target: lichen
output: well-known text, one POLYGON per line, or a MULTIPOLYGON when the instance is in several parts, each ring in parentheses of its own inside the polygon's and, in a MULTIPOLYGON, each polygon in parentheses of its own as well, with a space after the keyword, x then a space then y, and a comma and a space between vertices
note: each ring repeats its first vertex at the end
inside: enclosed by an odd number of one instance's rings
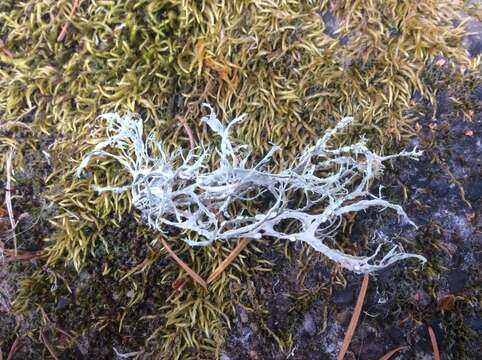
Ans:
POLYGON ((132 180, 129 185, 122 186, 96 187, 97 192, 101 194, 105 192, 120 193, 130 191, 134 206, 141 211, 144 220, 150 228, 163 232, 168 226, 197 234, 202 240, 183 240, 192 246, 207 246, 216 241, 226 241, 238 238, 257 239, 264 237, 304 242, 345 268, 360 273, 367 273, 382 269, 397 261, 409 258, 417 258, 425 262, 423 256, 403 253, 396 244, 380 261, 376 259, 382 245, 378 246, 374 254, 367 257, 354 257, 326 245, 326 239, 331 238, 338 228, 343 215, 375 207, 392 209, 414 226, 402 208, 370 193, 371 181, 383 172, 383 162, 399 157, 417 158, 421 153, 415 150, 387 156, 379 156, 368 149, 364 141, 339 148, 331 148, 329 144, 335 134, 352 123, 352 118, 344 118, 334 128, 329 130, 312 146, 305 149, 292 165, 280 172, 270 172, 269 165, 274 153, 281 150, 276 145, 259 161, 253 162, 246 146, 231 143, 230 132, 245 116, 236 117, 227 126, 223 126, 209 105, 204 105, 210 108, 211 113, 202 119, 221 140, 219 147, 200 145, 183 154, 181 147, 169 155, 161 141, 156 141, 154 132, 144 138, 142 119, 133 113, 122 116, 112 113, 101 116, 108 121, 108 138, 100 143, 83 159, 77 171, 78 177, 94 156, 114 158, 126 169, 132 180), (252 203, 262 198, 270 205, 256 208, 254 213, 248 210, 252 203), (284 222, 297 222, 297 228, 289 232, 280 226, 284 222), (209 170, 208 162, 217 153, 219 166, 209 170), (109 146, 118 153, 106 151, 109 146))

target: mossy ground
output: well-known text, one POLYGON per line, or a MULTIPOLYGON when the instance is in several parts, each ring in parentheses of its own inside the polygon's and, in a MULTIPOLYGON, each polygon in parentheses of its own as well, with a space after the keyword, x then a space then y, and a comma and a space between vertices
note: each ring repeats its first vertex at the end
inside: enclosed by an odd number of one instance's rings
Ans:
MULTIPOLYGON (((397 238, 412 250, 427 256, 428 263, 422 268, 410 263, 397 264, 371 277, 363 312, 351 346, 352 354, 347 358, 376 359, 400 346, 407 346, 398 356, 400 360, 432 358, 432 349, 427 329, 430 325, 435 331, 442 356, 446 359, 477 359, 481 349, 480 333, 482 329, 480 279, 481 244, 480 231, 481 188, 477 180, 481 174, 480 140, 473 135, 481 132, 482 100, 477 88, 468 95, 478 96, 478 105, 474 106, 474 123, 465 123, 451 105, 440 112, 436 120, 432 119, 432 108, 420 105, 420 135, 412 141, 426 150, 419 162, 405 161, 389 171, 380 182, 386 185, 385 192, 387 196, 404 204, 417 224, 419 229, 403 228, 394 219, 372 210, 354 219, 350 236, 340 235, 338 241, 355 250, 366 247, 375 232, 387 237, 397 238)), ((290 259, 279 253, 273 273, 255 276, 256 290, 253 297, 245 297, 236 309, 231 334, 226 342, 225 359, 282 359, 289 355, 293 359, 332 359, 336 357, 351 315, 362 277, 334 270, 310 249, 290 248, 290 259), (277 339, 282 340, 285 347, 281 351, 277 339), (263 327, 268 325, 274 335, 263 327)))
MULTIPOLYGON (((3 170, 8 149, 15 149, 14 213, 21 221, 17 229, 19 248, 31 251, 46 249, 44 258, 9 266, 8 286, 13 304, 0 329, 0 346, 4 354, 18 336, 22 338, 18 358, 42 358, 48 356, 50 347, 62 358, 112 358, 115 352, 141 351, 140 358, 210 358, 222 354, 268 358, 293 353, 296 358, 316 358, 337 341, 336 312, 330 300, 338 285, 352 284, 356 277, 335 270, 333 264, 306 249, 266 240, 252 243, 207 292, 188 282, 181 290, 172 287, 187 276, 173 262, 151 232, 144 228, 127 195, 95 194, 91 185, 117 184, 127 180, 113 163, 99 161, 90 168, 90 175, 78 180, 73 176, 79 159, 106 134, 96 116, 109 111, 137 111, 145 118, 147 127, 156 129, 170 147, 189 145, 176 117, 182 116, 200 140, 209 141, 206 129, 199 124, 201 102, 211 102, 226 120, 245 111, 250 117, 234 134, 251 145, 256 155, 261 155, 273 141, 286 149, 278 164, 288 161, 343 115, 356 116, 357 127, 337 140, 342 144, 365 132, 374 148, 386 149, 422 135, 424 149, 433 149, 433 164, 425 157, 423 170, 437 172, 453 169, 447 139, 427 136, 426 119, 419 114, 435 111, 438 118, 446 121, 447 133, 478 117, 480 103, 479 58, 470 60, 459 44, 464 35, 456 10, 461 10, 462 4, 439 1, 359 1, 351 5, 289 1, 270 2, 82 1, 63 42, 56 41, 72 7, 70 1, 0 1, 0 164, 3 170), (251 317, 257 320, 258 348, 239 343, 243 330, 230 315, 240 312, 240 305, 248 308, 241 322, 246 325, 251 317), (298 332, 308 313, 325 340, 318 342, 298 332)), ((424 323, 436 319, 447 332, 446 354, 452 358, 470 358, 472 332, 469 322, 481 301, 472 277, 449 313, 436 312, 437 292, 448 268, 461 267, 470 275, 474 264, 463 266, 444 250, 454 239, 443 231, 452 225, 434 217, 442 202, 437 203, 437 183, 414 184, 401 173, 385 179, 395 187, 386 194, 393 198, 403 193, 397 178, 409 188, 409 212, 416 215, 434 200, 431 212, 414 220, 434 219, 406 238, 418 240, 415 246, 407 239, 407 247, 426 255, 431 252, 430 265, 421 270, 413 264, 394 268, 386 284, 376 282, 385 293, 391 315, 383 319, 390 327, 406 315, 424 323), (421 308, 410 299, 422 288, 431 300, 421 308), (420 191, 428 196, 413 200, 420 191)), ((178 254, 205 278, 227 255, 236 244, 218 244, 210 248, 192 250, 178 241, 182 234, 170 232, 168 240, 178 254)), ((363 252, 370 248, 365 236, 356 241, 356 227, 369 220, 348 219, 339 240, 344 251, 363 252)), ((475 159, 464 166, 473 171, 461 185, 462 172, 449 177, 456 187, 439 190, 454 195, 473 194, 475 159)), ((473 250, 465 242, 453 245, 456 253, 466 254, 473 250)), ((456 209, 463 211, 466 201, 456 209)), ((414 329, 407 325, 406 334, 414 329)))

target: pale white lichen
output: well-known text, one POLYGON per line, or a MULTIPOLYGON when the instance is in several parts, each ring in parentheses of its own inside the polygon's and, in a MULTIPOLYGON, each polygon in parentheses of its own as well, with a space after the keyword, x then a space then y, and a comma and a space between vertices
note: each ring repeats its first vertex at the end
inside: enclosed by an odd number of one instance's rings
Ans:
POLYGON ((353 256, 327 246, 327 240, 333 238, 344 214, 361 211, 374 207, 394 210, 405 221, 415 226, 400 205, 393 204, 370 192, 369 188, 373 179, 382 173, 384 161, 400 157, 417 158, 421 153, 415 150, 386 156, 377 155, 368 149, 363 138, 356 144, 334 148, 329 145, 330 139, 340 130, 350 125, 354 119, 347 117, 343 119, 312 146, 307 148, 291 166, 279 172, 272 171, 269 166, 274 153, 281 150, 275 145, 259 162, 253 159, 246 146, 232 143, 229 136, 231 128, 245 119, 244 115, 234 119, 226 126, 222 125, 209 105, 205 105, 211 110, 210 114, 202 119, 221 140, 218 148, 206 147, 202 144, 191 150, 180 149, 169 154, 152 133, 144 138, 142 118, 134 114, 120 115, 113 113, 102 115, 108 122, 108 138, 99 144, 84 159, 77 170, 79 176, 94 156, 106 156, 116 159, 132 175, 132 183, 126 186, 96 188, 100 192, 118 192, 131 191, 134 205, 140 210, 147 226, 162 232, 169 226, 198 234, 197 240, 185 239, 190 246, 206 246, 215 241, 225 241, 238 238, 258 239, 265 237, 304 242, 346 268, 358 273, 372 272, 383 268, 397 261, 409 258, 415 258, 425 262, 425 258, 419 255, 405 253, 401 247, 390 243, 391 249, 381 256, 382 247, 388 241, 382 241, 371 256, 353 256), (211 168, 212 156, 218 156, 217 165, 211 168), (289 232, 284 225, 288 222, 293 223, 289 232))

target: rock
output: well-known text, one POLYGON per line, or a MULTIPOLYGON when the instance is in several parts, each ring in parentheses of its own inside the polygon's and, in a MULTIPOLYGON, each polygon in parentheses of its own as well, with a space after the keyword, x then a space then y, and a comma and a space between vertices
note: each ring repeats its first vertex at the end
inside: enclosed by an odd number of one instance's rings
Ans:
POLYGON ((414 301, 418 306, 425 307, 429 305, 431 301, 431 297, 427 292, 422 289, 421 289, 417 291, 412 297, 414 301))
POLYGON ((374 342, 373 343, 371 339, 370 341, 362 345, 362 347, 357 351, 358 353, 358 357, 356 358, 363 360, 368 360, 377 359, 384 355, 384 347, 382 343, 374 342))
POLYGON ((453 111, 453 106, 450 99, 449 93, 447 89, 442 89, 437 96, 437 116, 438 116, 449 113, 453 111))
POLYGON ((310 313, 306 313, 304 316, 303 325, 303 330, 311 336, 314 336, 316 332, 316 325, 312 315, 310 313))
POLYGON ((478 85, 472 92, 472 96, 479 101, 482 101, 482 85, 478 85))
POLYGON ((472 203, 474 206, 482 197, 482 183, 478 177, 478 175, 475 171, 465 182, 464 184, 464 188, 466 199, 472 203))
POLYGON ((242 323, 248 323, 249 319, 246 310, 240 306, 238 308, 239 313, 239 317, 240 317, 242 323))
POLYGON ((337 21, 333 13, 329 10, 324 13, 321 16, 325 26, 324 33, 329 36, 333 38, 335 38, 335 33, 337 29, 337 21))
POLYGON ((252 349, 249 353, 249 359, 254 360, 258 360, 259 358, 257 352, 253 350, 252 349))
POLYGON ((336 313, 335 316, 335 320, 340 324, 345 325, 343 324, 348 324, 349 321, 351 316, 351 309, 347 309, 349 308, 345 309, 336 313))
POLYGON ((482 50, 482 25, 479 21, 472 17, 465 26, 466 31, 471 34, 465 37, 462 42, 462 46, 469 52, 470 56, 474 57, 479 55, 482 50))
POLYGON ((67 307, 68 307, 69 302, 67 298, 63 297, 61 297, 57 303, 55 310, 57 310, 57 311, 65 309, 67 307))
POLYGON ((468 279, 468 275, 465 271, 458 269, 449 272, 447 276, 448 283, 449 287, 451 293, 455 294, 459 293, 463 291, 466 285, 466 283, 468 279))
POLYGON ((221 354, 220 359, 221 360, 230 360, 232 359, 228 356, 224 354, 221 354))
POLYGON ((466 325, 475 331, 482 331, 482 318, 480 317, 472 317, 474 318, 470 318, 465 321, 466 325))
POLYGON ((354 288, 348 287, 335 292, 333 299, 334 304, 339 305, 348 305, 353 303, 355 298, 355 295, 353 289, 354 288))

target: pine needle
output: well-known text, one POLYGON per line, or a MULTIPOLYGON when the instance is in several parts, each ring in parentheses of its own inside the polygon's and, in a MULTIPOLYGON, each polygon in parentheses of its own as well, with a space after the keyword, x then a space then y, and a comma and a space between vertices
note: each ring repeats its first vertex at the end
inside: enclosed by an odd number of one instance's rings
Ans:
POLYGON ((434 360, 440 360, 440 354, 437 341, 436 336, 432 327, 430 326, 428 326, 428 330, 432 346, 434 355, 434 360))
POLYGON ((171 256, 191 277, 191 278, 205 289, 207 290, 207 284, 205 280, 198 274, 193 270, 184 262, 180 259, 177 255, 170 247, 165 240, 161 237, 160 236, 160 240, 166 250, 171 256))
POLYGON ((193 149, 195 148, 195 142, 193 133, 191 129, 187 123, 185 118, 179 115, 175 117, 183 127, 189 139, 190 144, 190 148, 193 149))
POLYGON ((6 258, 3 262, 4 263, 9 263, 18 261, 20 262, 25 261, 29 261, 38 258, 42 255, 42 251, 33 252, 29 252, 19 253, 15 254, 11 249, 6 249, 2 248, 3 244, 0 244, 0 250, 2 251, 6 258))
MULTIPOLYGON (((7 357, 7 360, 11 360, 15 354, 20 340, 20 338, 18 335, 11 347, 7 357)), ((0 352, 1 354, 1 350, 0 352)))
POLYGON ((402 346, 397 348, 396 348, 392 350, 380 358, 379 360, 388 360, 394 355, 401 350, 408 348, 406 346, 402 346))
POLYGON ((42 341, 46 347, 51 356, 56 360, 58 360, 59 359, 54 350, 48 339, 42 331, 40 335, 42 341))
POLYGON ((12 52, 6 47, 4 42, 0 39, 0 51, 3 51, 8 57, 13 58, 14 56, 12 52))
POLYGON ((249 241, 249 239, 243 239, 239 240, 237 245, 229 255, 222 262, 213 272, 208 278, 206 282, 209 284, 215 281, 224 271, 236 258, 244 248, 248 245, 249 241))
MULTIPOLYGON (((70 21, 66 21, 62 28, 60 33, 57 39, 57 42, 62 42, 64 39, 67 33, 68 29, 70 25, 70 21)), ((72 18, 75 14, 79 5, 80 1, 81 0, 74 0, 71 11, 69 15, 70 18, 72 18)))
POLYGON ((344 339, 341 350, 336 360, 343 360, 347 352, 356 328, 358 323, 364 301, 366 294, 368 286, 369 276, 368 274, 364 274, 362 285, 359 294, 355 308, 351 319, 346 333, 344 339))

